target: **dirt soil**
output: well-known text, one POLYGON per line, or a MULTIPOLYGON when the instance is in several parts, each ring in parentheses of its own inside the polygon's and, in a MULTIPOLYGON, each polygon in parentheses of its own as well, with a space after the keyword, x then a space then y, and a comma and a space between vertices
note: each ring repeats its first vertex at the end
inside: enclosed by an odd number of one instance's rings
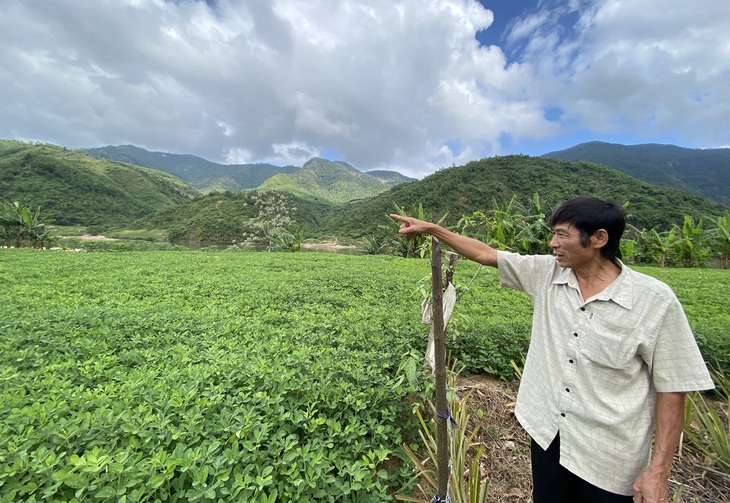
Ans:
MULTIPOLYGON (((467 405, 470 413, 470 423, 480 427, 476 440, 484 444, 487 456, 482 471, 490 480, 489 501, 495 503, 515 503, 530 502, 532 489, 530 470, 530 451, 529 438, 519 425, 513 413, 516 396, 517 384, 504 382, 488 376, 473 376, 457 380, 456 389, 458 396, 464 396, 470 389, 472 393, 467 405), (478 419, 478 410, 483 412, 482 418, 478 419)), ((670 477, 670 491, 672 495, 681 488, 680 501, 690 503, 730 503, 730 476, 710 470, 699 458, 685 451, 675 457, 673 471, 670 477)))

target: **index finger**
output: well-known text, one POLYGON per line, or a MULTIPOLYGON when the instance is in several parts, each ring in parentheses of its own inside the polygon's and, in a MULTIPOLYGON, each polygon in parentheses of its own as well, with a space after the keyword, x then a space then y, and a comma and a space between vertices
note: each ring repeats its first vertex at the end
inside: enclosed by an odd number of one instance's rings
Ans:
POLYGON ((407 217, 402 216, 397 214, 390 214, 390 217, 396 220, 398 220, 402 222, 407 222, 407 217))

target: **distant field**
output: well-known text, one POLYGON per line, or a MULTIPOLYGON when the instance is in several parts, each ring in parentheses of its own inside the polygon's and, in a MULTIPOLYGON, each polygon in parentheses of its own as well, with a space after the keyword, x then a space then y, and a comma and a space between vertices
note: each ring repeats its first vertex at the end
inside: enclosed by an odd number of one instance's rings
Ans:
MULTIPOLYGON (((416 390, 398 369, 408 351, 424 351, 428 330, 421 322, 419 284, 430 274, 429 262, 391 257, 305 253, 301 254, 169 252, 83 253, 0 249, 0 501, 211 501, 215 500, 272 501, 390 501, 395 490, 407 484, 411 467, 400 462, 399 444, 414 437, 410 398, 416 390)), ((530 302, 524 295, 499 288, 495 271, 483 269, 459 302, 450 329, 449 346, 468 372, 489 372, 511 378, 509 359, 519 360, 529 337, 530 302)), ((671 284, 683 302, 704 351, 727 366, 730 293, 729 271, 640 269, 671 284)), ((456 280, 463 287, 471 281, 477 265, 460 261, 456 280)))

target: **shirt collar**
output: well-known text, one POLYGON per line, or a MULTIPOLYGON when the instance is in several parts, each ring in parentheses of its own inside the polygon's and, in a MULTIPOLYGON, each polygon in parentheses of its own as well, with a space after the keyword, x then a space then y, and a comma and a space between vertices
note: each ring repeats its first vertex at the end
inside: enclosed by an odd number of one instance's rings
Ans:
MULTIPOLYGON (((631 309, 633 304, 633 280, 630 273, 630 269, 625 266, 619 259, 614 259, 615 263, 620 267, 621 271, 618 277, 606 288, 594 297, 594 300, 599 300, 606 301, 611 300, 617 304, 627 309, 631 309)), ((572 269, 568 268, 563 268, 553 281, 553 284, 564 284, 579 290, 576 277, 572 269)))

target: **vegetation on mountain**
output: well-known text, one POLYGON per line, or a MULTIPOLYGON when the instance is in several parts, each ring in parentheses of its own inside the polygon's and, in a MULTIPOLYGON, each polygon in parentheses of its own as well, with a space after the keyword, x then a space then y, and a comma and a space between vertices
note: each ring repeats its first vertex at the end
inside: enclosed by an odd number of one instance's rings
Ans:
MULTIPOLYGON (((270 206, 275 206, 279 213, 284 213, 280 206, 284 206, 289 224, 285 229, 277 224, 272 227, 293 233, 300 232, 310 236, 322 236, 325 221, 336 207, 328 202, 311 197, 305 198, 286 193, 258 190, 235 192, 212 193, 202 196, 186 204, 165 209, 131 223, 129 228, 142 229, 163 229, 167 231, 170 241, 193 244, 206 243, 221 243, 236 244, 246 241, 250 234, 261 237, 262 228, 266 226, 261 217, 262 212, 268 214, 267 204, 261 202, 270 201, 270 206)), ((276 211, 271 218, 276 218, 276 211)))
POLYGON ((345 162, 337 161, 330 161, 319 158, 313 158, 304 164, 301 169, 291 174, 279 174, 266 181, 261 185, 261 189, 286 191, 301 195, 309 194, 336 203, 343 203, 354 200, 370 198, 389 189, 391 184, 373 175, 361 172, 345 162))
POLYGON ((327 234, 358 237, 381 233, 380 225, 387 222, 386 215, 394 212, 395 206, 408 207, 420 204, 437 218, 445 216, 444 225, 454 227, 462 216, 508 202, 515 196, 521 201, 529 201, 538 192, 545 206, 553 206, 575 196, 592 196, 613 200, 622 205, 629 202, 627 210, 630 223, 638 228, 670 229, 674 224, 681 224, 688 215, 696 220, 718 218, 728 211, 727 207, 698 196, 692 196, 674 189, 651 185, 611 168, 596 164, 516 155, 481 159, 462 166, 443 169, 417 182, 398 185, 387 192, 365 201, 347 205, 327 225, 327 234))
POLYGON ((178 178, 160 171, 96 158, 83 153, 48 144, 34 144, 8 140, 0 140, 0 198, 6 201, 19 202, 21 206, 40 207, 59 225, 113 226, 122 227, 134 220, 164 208, 174 206, 188 201, 197 194, 196 190, 178 178))
POLYGON ((639 179, 655 185, 672 187, 691 194, 697 194, 726 205, 730 205, 730 148, 714 149, 692 149, 671 145, 654 144, 624 145, 594 141, 580 144, 564 150, 544 154, 542 157, 572 161, 584 161, 602 164, 624 172, 639 179))
POLYGON ((215 163, 193 155, 185 154, 179 154, 151 151, 131 145, 110 146, 85 149, 83 151, 93 156, 160 170, 181 178, 202 192, 221 191, 236 191, 256 188, 269 178, 279 173, 293 173, 301 168, 293 166, 277 166, 265 163, 247 164, 234 164, 228 165, 215 163))

